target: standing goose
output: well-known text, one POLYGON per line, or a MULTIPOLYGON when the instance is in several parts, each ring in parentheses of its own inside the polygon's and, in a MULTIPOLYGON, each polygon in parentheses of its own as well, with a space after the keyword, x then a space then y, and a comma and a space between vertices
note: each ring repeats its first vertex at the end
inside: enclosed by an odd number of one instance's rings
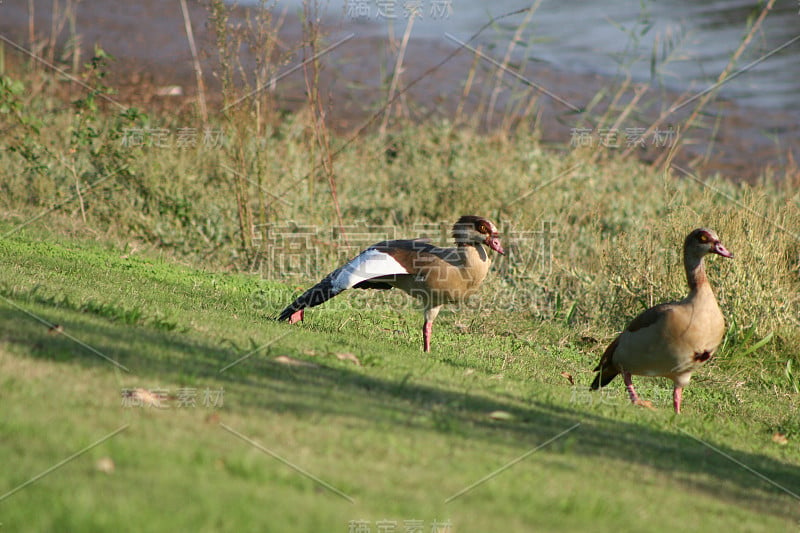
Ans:
POLYGON ((684 244, 684 262, 690 291, 687 297, 678 302, 664 303, 648 309, 632 320, 626 329, 609 345, 594 371, 599 372, 591 385, 592 391, 605 386, 621 372, 631 400, 634 404, 642 405, 632 383, 631 375, 662 376, 674 380, 673 405, 676 413, 680 413, 682 390, 689 383, 691 375, 698 367, 712 356, 723 338, 725 327, 724 319, 706 275, 703 257, 710 252, 730 259, 734 256, 722 244, 714 230, 699 228, 692 231, 687 237, 684 244))
POLYGON ((464 215, 453 225, 453 237, 456 243, 456 248, 440 248, 423 239, 385 241, 372 245, 346 264, 331 273, 304 293, 282 311, 278 320, 288 320, 290 324, 303 320, 305 308, 319 305, 349 288, 372 289, 389 289, 396 287, 421 300, 424 306, 423 347, 425 352, 429 352, 432 324, 444 304, 460 302, 477 290, 487 275, 491 262, 484 245, 500 254, 504 254, 496 226, 489 220, 479 216, 464 215))

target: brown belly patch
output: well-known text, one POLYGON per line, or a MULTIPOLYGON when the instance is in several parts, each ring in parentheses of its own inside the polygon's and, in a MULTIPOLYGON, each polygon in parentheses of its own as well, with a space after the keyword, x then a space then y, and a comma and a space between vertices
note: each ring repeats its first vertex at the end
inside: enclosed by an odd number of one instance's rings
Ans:
POLYGON ((711 356, 712 352, 707 350, 702 352, 698 352, 694 354, 693 359, 696 362, 703 362, 707 361, 711 356))

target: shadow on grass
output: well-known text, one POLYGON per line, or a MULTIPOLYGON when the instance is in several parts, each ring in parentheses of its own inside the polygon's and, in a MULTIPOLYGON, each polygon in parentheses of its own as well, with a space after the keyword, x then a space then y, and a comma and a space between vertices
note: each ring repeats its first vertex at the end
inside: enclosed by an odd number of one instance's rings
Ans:
MULTIPOLYGON (((142 381, 185 383, 189 380, 206 380, 204 384, 224 387, 226 409, 251 409, 324 419, 329 416, 350 417, 372 423, 441 432, 455 439, 478 439, 532 449, 578 423, 582 424, 567 439, 555 442, 546 449, 549 453, 581 454, 592 462, 612 459, 658 469, 690 488, 739 505, 752 505, 775 516, 796 520, 800 515, 800 500, 786 504, 788 494, 696 440, 709 437, 690 430, 685 434, 679 429, 692 419, 676 419, 673 432, 615 419, 569 406, 534 401, 526 405, 507 399, 490 398, 474 392, 460 392, 414 382, 414 376, 408 374, 398 380, 376 377, 350 363, 321 358, 313 359, 314 366, 291 366, 275 362, 276 354, 300 358, 296 339, 281 339, 221 373, 223 368, 251 352, 211 343, 198 337, 140 327, 126 327, 73 311, 35 306, 47 320, 69 322, 68 333, 129 368, 142 381), (512 421, 492 420, 486 414, 501 410, 513 415, 512 421)), ((41 359, 112 369, 106 361, 63 335, 49 333, 43 325, 4 304, 0 306, 0 338, 20 352, 41 359)), ((800 494, 800 467, 762 455, 742 452, 715 441, 711 436, 708 443, 786 490, 800 494)), ((283 334, 288 326, 264 324, 262 329, 271 333, 273 339, 283 334)), ((408 350, 409 357, 430 358, 421 353, 408 350)), ((384 349, 397 351, 397 347, 387 343, 384 349)), ((298 331, 298 337, 312 333, 298 331)))

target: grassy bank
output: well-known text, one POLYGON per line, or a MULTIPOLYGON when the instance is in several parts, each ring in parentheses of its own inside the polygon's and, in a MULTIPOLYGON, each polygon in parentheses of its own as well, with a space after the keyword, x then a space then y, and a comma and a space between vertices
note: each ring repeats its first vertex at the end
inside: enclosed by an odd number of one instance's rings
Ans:
MULTIPOLYGON (((0 524, 9 530, 347 531, 362 519, 376 532, 380 520, 401 530, 419 521, 425 530, 451 522, 453 531, 675 530, 787 531, 798 527, 800 482, 800 332, 800 204, 795 173, 766 173, 760 186, 736 185, 722 177, 653 169, 604 149, 544 149, 532 127, 483 136, 464 124, 439 122, 350 137, 329 133, 310 112, 253 122, 250 107, 214 118, 206 127, 179 115, 151 115, 101 102, 99 92, 68 104, 58 97, 59 79, 21 68, 1 77, 0 127, 5 133, 0 152, 0 395, 4 415, 0 419, 0 524), (446 242, 449 224, 464 212, 489 216, 500 226, 508 256, 498 259, 478 299, 441 313, 434 330, 432 354, 421 354, 420 311, 401 294, 345 294, 307 314, 306 323, 292 327, 269 320, 299 291, 366 245, 388 237, 428 236, 446 242), (614 333, 643 308, 686 293, 679 251, 685 234, 701 224, 716 229, 735 260, 709 259, 709 274, 730 327, 721 350, 685 391, 683 416, 672 415, 667 381, 638 379, 639 392, 656 410, 632 408, 618 382, 601 394, 588 394, 591 370, 614 333), (50 472, 52 467, 96 442, 95 446, 50 472)), ((100 83, 103 57, 86 78, 100 83)))
POLYGON ((302 328, 273 323, 248 298, 255 287, 269 288, 288 301, 292 289, 246 276, 199 271, 162 260, 131 256, 125 249, 27 233, 2 242, 2 362, 4 491, 11 489, 119 428, 123 431, 0 503, 3 526, 16 530, 170 529, 299 531, 346 531, 353 520, 381 521, 451 520, 455 531, 502 530, 623 530, 728 527, 734 530, 769 531, 791 528, 799 517, 796 499, 731 461, 723 453, 795 493, 800 474, 796 397, 765 372, 765 363, 729 369, 729 352, 701 373, 686 393, 685 416, 670 414, 668 384, 643 379, 639 392, 655 401, 657 411, 631 408, 620 386, 601 396, 587 394, 586 384, 600 347, 582 344, 575 329, 556 321, 542 321, 534 334, 522 313, 508 313, 506 331, 479 325, 473 332, 457 323, 474 319, 470 311, 444 315, 435 334, 435 352, 424 357, 419 350, 418 314, 380 303, 356 318, 344 307, 320 311, 302 328), (569 433, 447 504, 444 500, 569 429, 569 433), (242 437, 320 478, 347 498, 303 476, 242 437), (160 409, 145 397, 123 397, 137 388, 161 396, 160 409), (776 431, 789 436, 787 445, 773 441, 776 431), (61 326, 61 333, 50 331, 41 320, 61 326), (195 406, 185 399, 194 390, 195 406), (562 373, 577 379, 572 387, 562 373))

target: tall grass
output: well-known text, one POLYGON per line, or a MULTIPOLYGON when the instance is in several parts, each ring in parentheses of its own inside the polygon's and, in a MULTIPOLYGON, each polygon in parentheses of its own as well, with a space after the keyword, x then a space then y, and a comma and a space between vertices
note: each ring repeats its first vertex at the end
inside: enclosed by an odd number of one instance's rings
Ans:
MULTIPOLYGON (((686 293, 679 248, 690 229, 702 225, 714 228, 737 257, 734 261, 709 261, 710 276, 732 329, 718 364, 754 368, 767 365, 778 386, 791 391, 792 369, 800 367, 797 356, 800 303, 800 200, 796 170, 767 176, 756 186, 731 183, 721 176, 688 177, 678 172, 662 172, 596 147, 547 150, 538 142, 538 131, 522 128, 487 134, 443 120, 424 124, 394 124, 390 151, 380 134, 366 133, 357 141, 334 132, 327 123, 326 96, 319 91, 319 60, 310 61, 306 70, 308 112, 285 116, 274 113, 269 90, 262 90, 283 60, 276 43, 280 23, 263 10, 246 29, 231 30, 225 5, 214 1, 211 14, 216 33, 224 111, 209 118, 209 127, 223 133, 224 143, 180 146, 124 143, 131 131, 175 127, 166 116, 149 117, 132 109, 121 113, 100 106, 104 57, 98 52, 86 74, 101 91, 65 106, 56 93, 32 87, 41 77, 22 62, 7 70, 0 88, 0 130, 5 131, 0 157, 5 176, 0 186, 4 218, 20 223, 53 209, 40 221, 53 229, 118 240, 135 249, 155 249, 197 264, 250 272, 301 286, 315 280, 358 251, 368 227, 391 228, 394 237, 415 237, 425 233, 446 242, 446 227, 462 213, 484 214, 499 224, 511 254, 497 260, 482 297, 470 304, 486 310, 497 328, 504 328, 510 312, 522 318, 515 334, 532 335, 543 322, 561 321, 579 335, 605 340, 643 308, 686 293), (257 49, 262 60, 253 79, 237 53, 244 42, 257 49), (305 268, 287 270, 285 261, 311 257, 305 268), (299 254, 290 241, 292 233, 305 239, 299 254), (747 349, 770 336, 770 341, 754 352, 747 349)), ((312 5, 305 15, 306 57, 312 57, 325 40, 312 5)), ((615 124, 635 101, 616 116, 603 116, 604 123, 615 124)), ((280 302, 265 303, 264 315, 276 312, 280 302)))

